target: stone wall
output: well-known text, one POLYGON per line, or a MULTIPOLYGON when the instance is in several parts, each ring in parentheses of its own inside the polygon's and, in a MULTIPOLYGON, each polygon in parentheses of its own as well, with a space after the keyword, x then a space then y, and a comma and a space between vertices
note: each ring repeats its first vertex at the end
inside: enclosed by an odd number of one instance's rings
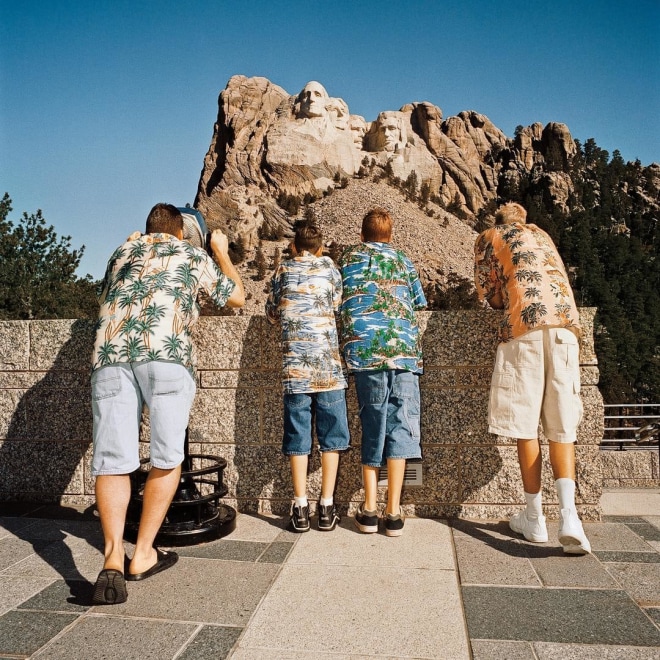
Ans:
MULTIPOLYGON (((514 441, 487 433, 486 414, 491 368, 496 347, 495 333, 498 312, 455 311, 421 313, 425 373, 422 379, 422 486, 406 486, 402 500, 409 515, 431 516, 502 517, 524 503, 514 441)), ((94 325, 86 321, 48 321, 0 322, 0 501, 25 500, 87 504, 93 502, 93 480, 90 473, 92 427, 89 380, 89 365, 94 325)), ((288 463, 281 454, 282 416, 278 332, 261 316, 202 317, 195 331, 199 355, 198 391, 189 426, 191 452, 221 455, 229 462, 224 476, 229 489, 228 502, 242 511, 287 512, 291 495, 288 463)), ((588 519, 598 519, 602 486, 601 453, 597 446, 602 434, 603 415, 602 400, 597 387, 598 373, 593 346, 593 309, 582 309, 581 316, 586 332, 581 351, 584 415, 577 446, 579 510, 588 519)), ((342 458, 336 498, 351 513, 362 499, 359 457, 360 425, 353 386, 348 391, 348 407, 353 449, 342 458)), ((556 496, 544 447, 544 499, 550 516, 556 516, 556 496)), ((310 499, 318 498, 320 479, 318 453, 314 451, 311 463, 310 499)), ((149 446, 143 441, 143 454, 149 446)))

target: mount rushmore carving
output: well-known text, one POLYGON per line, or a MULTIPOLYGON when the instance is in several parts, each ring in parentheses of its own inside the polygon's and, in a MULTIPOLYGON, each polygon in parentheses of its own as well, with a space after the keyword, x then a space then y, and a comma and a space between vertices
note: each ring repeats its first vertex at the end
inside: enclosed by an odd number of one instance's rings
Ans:
MULTIPOLYGON (((290 229, 290 219, 275 201, 283 195, 312 199, 335 187, 338 180, 360 175, 361 167, 382 167, 392 176, 405 181, 414 171, 419 185, 426 184, 430 193, 441 205, 458 207, 468 217, 477 213, 487 202, 497 197, 498 182, 504 177, 515 184, 516 178, 545 162, 549 154, 566 162, 575 152, 574 142, 565 124, 534 125, 519 130, 511 140, 484 115, 469 110, 443 120, 441 108, 428 102, 408 103, 397 111, 383 111, 372 122, 351 113, 343 98, 331 97, 321 83, 311 80, 295 96, 262 77, 233 76, 220 94, 218 117, 200 179, 195 205, 203 212, 211 227, 222 226, 234 236, 243 235, 250 246, 256 242, 258 233, 277 234, 290 229)), ((560 206, 568 198, 570 182, 567 175, 539 167, 539 176, 548 177, 548 189, 560 206)))

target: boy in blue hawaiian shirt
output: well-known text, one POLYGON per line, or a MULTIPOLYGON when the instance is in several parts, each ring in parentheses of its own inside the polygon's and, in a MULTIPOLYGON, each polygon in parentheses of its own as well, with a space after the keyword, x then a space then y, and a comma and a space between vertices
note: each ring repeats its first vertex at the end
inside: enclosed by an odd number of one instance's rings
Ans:
POLYGON ((346 380, 342 371, 335 317, 341 301, 342 290, 341 275, 330 258, 322 256, 322 235, 318 226, 303 222, 296 229, 292 258, 281 263, 272 277, 270 294, 266 303, 266 316, 272 324, 280 323, 282 335, 284 406, 284 430, 282 450, 289 457, 292 475, 294 498, 291 513, 291 527, 296 533, 310 530, 307 484, 308 457, 311 452, 313 417, 321 455, 322 483, 318 511, 318 528, 323 531, 333 530, 340 519, 334 501, 334 492, 339 461, 339 452, 347 449, 350 443, 345 400, 346 380))
POLYGON ((362 426, 361 457, 365 499, 355 516, 355 524, 362 533, 378 532, 377 497, 378 472, 381 466, 387 465, 388 480, 387 503, 383 518, 386 536, 401 536, 404 523, 399 506, 407 459, 421 459, 419 376, 423 370, 421 345, 415 311, 426 307, 426 301, 418 275, 412 263, 403 252, 391 246, 392 218, 386 210, 377 208, 370 211, 363 219, 360 244, 347 248, 340 260, 343 283, 343 301, 341 307, 342 345, 348 371, 354 376, 362 426))

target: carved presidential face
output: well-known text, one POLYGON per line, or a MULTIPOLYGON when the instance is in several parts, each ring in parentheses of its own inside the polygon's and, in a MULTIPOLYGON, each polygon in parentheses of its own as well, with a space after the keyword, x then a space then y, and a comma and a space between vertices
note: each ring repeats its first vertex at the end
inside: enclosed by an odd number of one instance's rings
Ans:
POLYGON ((326 108, 334 126, 340 130, 345 130, 349 124, 349 112, 347 104, 340 98, 330 98, 327 104, 326 108))
POLYGON ((401 118, 394 113, 390 112, 383 112, 378 116, 377 123, 377 143, 379 148, 384 151, 393 152, 405 145, 405 140, 403 126, 401 118))
POLYGON ((367 131, 367 124, 363 117, 356 115, 351 115, 349 121, 349 125, 354 143, 361 149, 363 145, 363 138, 367 131))
POLYGON ((329 97, 324 87, 319 83, 315 81, 309 81, 298 95, 298 99, 299 108, 296 116, 299 118, 311 118, 327 116, 326 105, 329 97))

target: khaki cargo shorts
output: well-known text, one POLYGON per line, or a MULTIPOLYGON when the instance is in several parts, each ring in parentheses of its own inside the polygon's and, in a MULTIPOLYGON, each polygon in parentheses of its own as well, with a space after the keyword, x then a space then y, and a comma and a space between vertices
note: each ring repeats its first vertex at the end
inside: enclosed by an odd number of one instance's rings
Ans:
POLYGON ((560 443, 572 443, 576 441, 576 431, 584 413, 580 394, 579 348, 577 336, 570 330, 565 328, 541 328, 498 346, 492 378, 488 411, 489 433, 517 439, 534 439, 538 437, 539 421, 548 440, 560 443))

